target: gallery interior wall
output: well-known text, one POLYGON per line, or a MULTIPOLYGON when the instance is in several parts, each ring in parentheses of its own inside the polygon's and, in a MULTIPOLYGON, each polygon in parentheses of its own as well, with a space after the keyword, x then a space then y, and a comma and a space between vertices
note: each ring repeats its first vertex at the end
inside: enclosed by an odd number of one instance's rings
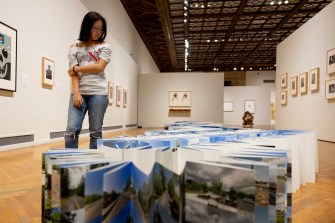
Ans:
POLYGON ((245 111, 244 106, 246 101, 254 101, 255 113, 253 114, 254 118, 254 125, 270 125, 271 123, 270 109, 271 105, 271 88, 268 86, 229 86, 224 88, 224 101, 229 102, 233 102, 233 111, 224 112, 224 120, 223 124, 230 126, 241 126, 243 122, 242 117, 245 111))
POLYGON ((216 73, 201 73, 191 72, 189 73, 165 73, 143 74, 139 75, 139 104, 138 113, 139 111, 138 125, 145 127, 163 127, 167 124, 177 121, 208 121, 223 124, 223 117, 222 113, 223 105, 224 74, 220 72, 216 73), (183 112, 177 112, 169 113, 169 97, 168 99, 169 91, 191 91, 192 97, 191 113, 183 112))
MULTIPOLYGON (((80 27, 83 16, 90 10, 82 1, 76 0, 43 1, 39 0, 21 1, 17 0, 9 1, 0 0, 1 10, 0 21, 18 30, 17 49, 17 87, 16 92, 0 90, 0 139, 26 135, 33 135, 33 144, 43 143, 50 140, 50 132, 61 132, 65 130, 66 126, 70 87, 69 78, 67 74, 68 66, 67 55, 69 46, 77 41, 80 27), (55 61, 55 83, 52 89, 42 88, 42 56, 55 61)), ((157 72, 157 68, 138 34, 134 34, 135 29, 119 1, 110 1, 109 5, 100 5, 101 8, 108 7, 112 10, 111 14, 106 16, 109 31, 106 40, 112 44, 112 55, 111 62, 105 71, 108 80, 128 90, 128 105, 126 109, 122 107, 108 106, 104 122, 104 127, 120 126, 124 127, 130 124, 137 124, 137 96, 138 76, 139 72, 157 72), (109 15, 126 16, 117 20, 109 15), (134 49, 136 59, 130 53, 134 49), (128 37, 130 30, 132 38, 128 37), (135 61, 138 57, 142 61, 135 61)), ((17 145, 9 145, 7 146, 0 146, 0 150, 13 148, 17 145)), ((89 128, 86 119, 83 128, 89 128)))
POLYGON ((291 96, 289 87, 285 89, 281 89, 279 81, 276 83, 277 109, 277 114, 276 127, 283 129, 304 129, 315 130, 319 139, 329 141, 335 142, 335 127, 334 123, 335 102, 325 100, 325 81, 334 77, 330 77, 326 73, 327 55, 327 51, 335 48, 335 27, 333 23, 335 20, 335 0, 316 15, 277 46, 277 70, 276 75, 278 80, 281 74, 288 73, 288 84, 291 77, 296 76, 304 72, 308 72, 316 67, 320 67, 320 82, 319 91, 311 92, 308 88, 308 92, 305 96, 298 93, 298 96, 293 97, 291 96), (287 106, 280 106, 280 94, 281 90, 288 90, 287 106))

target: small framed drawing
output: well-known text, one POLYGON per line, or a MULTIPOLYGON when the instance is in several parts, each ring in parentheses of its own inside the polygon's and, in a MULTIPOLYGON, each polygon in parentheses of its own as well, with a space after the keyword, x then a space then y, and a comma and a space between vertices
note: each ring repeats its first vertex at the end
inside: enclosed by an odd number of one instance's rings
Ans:
POLYGON ((255 113, 255 100, 245 100, 244 103, 244 112, 247 112, 248 111, 253 114, 255 113))
POLYGON ((233 112, 234 110, 234 102, 232 101, 224 101, 224 112, 233 112))
POLYGON ((281 96, 280 100, 280 104, 283 105, 287 105, 287 90, 282 90, 281 93, 280 98, 281 96))
POLYGON ((300 94, 304 94, 307 93, 307 72, 305 72, 299 75, 299 90, 300 94))
POLYGON ((288 75, 289 74, 285 73, 281 75, 280 78, 280 84, 281 88, 286 88, 287 86, 287 81, 288 75))
POLYGON ((325 81, 325 98, 328 99, 335 99, 335 79, 332 79, 325 81))
POLYGON ((169 107, 191 107, 191 91, 170 91, 169 94, 169 107))
POLYGON ((309 71, 309 87, 310 91, 315 91, 319 90, 319 67, 315 68, 309 71))
POLYGON ((125 89, 123 89, 123 107, 126 108, 127 106, 127 97, 128 91, 125 89))
POLYGON ((54 85, 55 71, 55 65, 54 61, 51 60, 46 58, 47 57, 42 57, 42 84, 49 85, 49 86, 53 86, 54 85))
POLYGON ((112 82, 108 82, 108 103, 110 106, 113 105, 114 101, 114 84, 112 82))
POLYGON ((121 95, 122 97, 121 93, 122 89, 120 86, 117 86, 116 89, 116 106, 119 107, 120 107, 121 103, 121 95))
POLYGON ((290 82, 290 88, 291 96, 296 96, 298 92, 297 88, 297 84, 298 78, 297 76, 293 76, 295 77, 291 77, 290 82))
POLYGON ((17 73, 17 30, 1 22, 0 23, 0 89, 14 92, 16 91, 17 73))
POLYGON ((328 75, 333 74, 335 74, 335 48, 332 49, 327 52, 327 73, 328 75))

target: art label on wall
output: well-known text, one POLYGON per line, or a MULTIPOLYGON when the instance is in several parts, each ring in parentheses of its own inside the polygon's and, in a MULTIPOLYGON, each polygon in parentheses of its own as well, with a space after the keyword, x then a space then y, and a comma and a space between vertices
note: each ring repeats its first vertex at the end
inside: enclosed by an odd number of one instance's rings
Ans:
POLYGON ((328 99, 335 99, 335 79, 329 79, 331 80, 327 80, 325 83, 325 98, 328 99))
POLYGON ((296 96, 298 91, 297 90, 297 83, 298 77, 296 76, 293 77, 289 80, 291 80, 290 87, 291 96, 296 96))
POLYGON ((287 81, 288 75, 289 74, 285 73, 281 75, 280 78, 280 84, 281 88, 286 88, 287 86, 287 81))
POLYGON ((42 57, 42 84, 53 86, 54 85, 55 71, 55 65, 54 61, 51 60, 46 58, 47 57, 42 57))
POLYGON ((191 91, 170 91, 169 94, 169 107, 191 107, 191 91))
POLYGON ((318 67, 316 68, 315 68, 309 71, 309 85, 310 91, 315 91, 319 90, 319 81, 320 83, 319 76, 319 67, 318 67))
POLYGON ((114 101, 114 84, 112 82, 108 82, 108 99, 109 105, 113 105, 114 101))
POLYGON ((0 23, 0 89, 11 91, 15 92, 16 90, 17 66, 17 30, 1 22, 0 23))
POLYGON ((327 52, 327 73, 328 75, 333 74, 335 74, 335 48, 332 49, 327 52))

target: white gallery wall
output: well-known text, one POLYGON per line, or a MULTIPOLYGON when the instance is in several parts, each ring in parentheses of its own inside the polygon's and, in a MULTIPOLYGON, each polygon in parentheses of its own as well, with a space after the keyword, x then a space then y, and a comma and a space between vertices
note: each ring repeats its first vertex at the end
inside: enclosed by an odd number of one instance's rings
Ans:
POLYGON ((224 73, 202 73, 188 72, 186 73, 165 73, 143 74, 139 75, 139 92, 138 125, 145 127, 163 127, 168 124, 178 121, 208 121, 223 124, 223 114, 222 116, 223 101, 224 73), (191 112, 175 112, 169 113, 169 91, 191 91, 192 99, 191 112))
POLYGON ((230 86, 224 88, 224 101, 227 102, 233 103, 233 111, 226 112, 228 111, 223 112, 224 116, 224 120, 223 124, 229 126, 241 126, 243 123, 242 117, 245 111, 245 103, 254 103, 254 125, 271 125, 271 115, 270 111, 271 105, 271 88, 268 86, 230 86))
POLYGON ((276 74, 278 81, 281 74, 288 73, 288 83, 293 76, 297 76, 304 72, 308 72, 316 67, 320 67, 320 84, 318 92, 311 92, 308 85, 308 93, 304 95, 298 94, 298 96, 291 97, 289 86, 285 89, 281 89, 279 81, 276 85, 277 99, 277 113, 276 128, 287 129, 302 129, 315 130, 317 134, 318 139, 335 142, 335 123, 334 119, 335 109, 335 101, 327 101, 325 98, 325 81, 335 76, 331 77, 326 74, 327 52, 335 47, 335 28, 334 24, 335 18, 335 1, 332 1, 331 3, 277 46, 277 70, 276 74), (286 106, 280 105, 280 94, 281 90, 287 90, 288 94, 286 106))
MULTIPOLYGON (((70 88, 70 79, 67 74, 68 66, 67 55, 69 46, 77 41, 80 27, 83 17, 90 9, 80 0, 60 0, 56 1, 48 0, 38 0, 22 1, 16 0, 8 1, 0 0, 1 10, 0 21, 18 30, 17 49, 17 87, 16 92, 0 90, 0 139, 24 135, 34 135, 33 144, 43 143, 49 141, 51 132, 63 132, 66 127, 70 88), (55 61, 55 83, 52 89, 42 88, 42 56, 55 61)), ((158 69, 144 45, 119 1, 110 1, 104 5, 100 5, 101 9, 108 9, 109 15, 106 11, 100 12, 106 17, 108 24, 108 34, 106 40, 112 44, 112 60, 105 71, 108 80, 118 86, 128 90, 128 107, 124 108, 113 105, 108 107, 104 122, 104 127, 137 125, 137 96, 138 76, 139 72, 157 72, 158 69), (134 50, 136 59, 129 52, 134 50), (138 57, 142 61, 135 61, 138 57), (114 16, 121 16, 116 19, 114 16)), ((0 146, 0 150, 13 148, 17 145, 0 146)), ((82 129, 88 129, 87 119, 82 129)), ((99 0, 93 2, 98 5, 99 0)))

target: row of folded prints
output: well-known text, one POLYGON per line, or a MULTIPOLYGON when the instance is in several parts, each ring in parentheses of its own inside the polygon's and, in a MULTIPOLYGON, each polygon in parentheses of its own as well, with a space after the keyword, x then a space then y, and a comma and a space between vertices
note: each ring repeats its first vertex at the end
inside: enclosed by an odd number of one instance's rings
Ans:
POLYGON ((177 129, 157 131, 148 131, 144 135, 98 140, 98 150, 53 149, 43 153, 42 172, 42 222, 207 222, 238 222, 242 223, 255 222, 292 222, 292 193, 308 182, 315 182, 315 174, 317 170, 317 145, 314 131, 238 129, 230 130, 206 125, 197 125, 192 128, 187 125, 177 129))

